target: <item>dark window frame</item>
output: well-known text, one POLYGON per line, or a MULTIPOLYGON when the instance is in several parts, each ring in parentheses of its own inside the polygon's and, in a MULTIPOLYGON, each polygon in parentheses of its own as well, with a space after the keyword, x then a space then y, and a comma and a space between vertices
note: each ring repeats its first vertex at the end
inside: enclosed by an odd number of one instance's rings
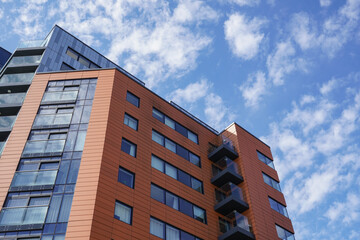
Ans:
POLYGON ((130 103, 138 108, 140 107, 140 98, 134 94, 129 91, 127 91, 126 96, 126 101, 130 103), (136 101, 136 103, 131 100, 134 100, 135 99, 136 101))
POLYGON ((137 154, 137 145, 134 143, 130 141, 125 138, 122 138, 121 146, 121 150, 131 156, 135 158, 136 158, 137 154), (126 144, 133 145, 135 148, 134 156, 130 154, 130 151, 129 153, 125 151, 124 147, 123 146, 125 140, 126 144))
POLYGON ((115 200, 114 214, 114 218, 122 222, 127 224, 132 225, 133 219, 133 207, 118 200, 115 200), (131 210, 130 213, 131 211, 130 216, 130 223, 128 223, 119 219, 121 218, 116 215, 115 214, 116 207, 116 203, 118 203, 124 206, 129 208, 131 210))
POLYGON ((135 173, 132 172, 120 166, 119 167, 118 178, 118 182, 119 182, 124 185, 128 186, 130 188, 134 189, 135 187, 135 173), (131 183, 129 184, 127 184, 121 181, 120 179, 121 171, 125 173, 126 174, 131 175, 132 179, 131 178, 131 183))

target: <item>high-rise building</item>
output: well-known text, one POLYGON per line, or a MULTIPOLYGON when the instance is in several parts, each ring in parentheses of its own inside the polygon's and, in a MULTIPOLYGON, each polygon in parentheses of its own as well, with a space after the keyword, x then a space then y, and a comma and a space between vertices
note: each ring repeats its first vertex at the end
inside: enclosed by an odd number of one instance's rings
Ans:
POLYGON ((285 200, 279 185, 279 179, 273 164, 270 148, 236 123, 230 125, 220 133, 172 102, 168 102, 150 90, 139 80, 76 38, 56 25, 44 40, 21 43, 2 70, 0 76, 0 137, 1 147, 0 170, 0 239, 29 239, 33 240, 90 239, 112 240, 125 239, 209 240, 274 239, 294 239, 292 223, 287 213, 285 200))
POLYGON ((4 49, 5 48, 0 47, 0 71, 1 69, 5 64, 7 60, 8 60, 11 55, 11 53, 4 49))

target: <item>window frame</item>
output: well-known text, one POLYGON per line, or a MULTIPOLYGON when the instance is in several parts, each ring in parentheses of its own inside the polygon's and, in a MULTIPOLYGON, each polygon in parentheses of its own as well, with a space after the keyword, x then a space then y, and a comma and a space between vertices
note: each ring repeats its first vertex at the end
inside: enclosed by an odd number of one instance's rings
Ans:
POLYGON ((138 119, 137 119, 125 112, 124 115, 124 121, 123 123, 127 126, 135 130, 136 131, 138 131, 138 121, 139 123, 138 119), (136 127, 135 128, 130 125, 132 124, 129 124, 130 120, 131 120, 136 123, 136 127), (127 123, 126 121, 127 119, 127 123))
POLYGON ((119 165, 118 178, 118 182, 130 188, 134 189, 135 187, 135 173, 132 172, 120 166, 119 165), (123 183, 125 182, 120 181, 120 176, 121 174, 120 173, 122 172, 129 175, 130 177, 131 175, 131 183, 129 184, 123 183))
POLYGON ((135 158, 136 158, 137 154, 137 145, 134 143, 130 141, 125 138, 122 138, 121 147, 121 151, 122 151, 135 158), (130 151, 129 153, 125 151, 124 146, 123 148, 124 140, 126 144, 130 145, 130 151), (134 146, 134 155, 131 155, 131 146, 134 146))
POLYGON ((129 91, 127 91, 126 97, 126 101, 130 103, 138 108, 140 107, 140 98, 134 94, 129 91), (135 100, 133 99, 137 100, 136 103, 136 104, 131 100, 135 100))
POLYGON ((114 218, 122 222, 127 224, 132 225, 133 215, 133 207, 118 200, 115 200, 114 214, 114 218), (123 220, 121 220, 121 217, 116 215, 116 208, 117 204, 118 204, 129 209, 130 209, 130 220, 131 221, 127 222, 123 220))

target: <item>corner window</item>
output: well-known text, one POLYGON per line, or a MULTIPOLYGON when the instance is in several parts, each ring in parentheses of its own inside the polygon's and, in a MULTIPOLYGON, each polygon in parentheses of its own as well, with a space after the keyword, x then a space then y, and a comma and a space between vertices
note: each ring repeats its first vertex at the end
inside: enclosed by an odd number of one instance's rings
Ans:
POLYGON ((123 168, 119 167, 118 180, 118 182, 120 182, 125 185, 131 188, 134 188, 134 173, 131 172, 123 168))
POLYGON ((136 157, 136 150, 137 146, 133 143, 123 138, 122 140, 121 149, 124 152, 134 157, 136 157))
POLYGON ((136 96, 133 94, 129 92, 127 92, 126 99, 126 100, 132 104, 137 107, 139 107, 140 101, 140 99, 136 96))
POLYGON ((138 120, 134 118, 126 113, 125 112, 124 120, 124 124, 137 131, 138 129, 138 120))
POLYGON ((266 183, 275 189, 281 192, 281 190, 279 182, 277 182, 277 181, 273 179, 269 176, 264 173, 263 174, 263 178, 265 183, 266 183))
POLYGON ((286 207, 280 203, 273 199, 269 197, 269 199, 270 205, 272 209, 278 212, 286 217, 289 217, 287 211, 286 207))
POLYGON ((263 154, 258 151, 257 150, 258 159, 272 168, 275 169, 274 164, 272 159, 271 161, 271 159, 267 157, 263 154))
POLYGON ((132 207, 129 206, 125 204, 118 201, 116 201, 115 204, 115 209, 114 218, 115 218, 121 221, 131 225, 132 223, 132 207))
POLYGON ((294 234, 277 225, 276 226, 277 233, 279 238, 283 240, 295 240, 294 234))

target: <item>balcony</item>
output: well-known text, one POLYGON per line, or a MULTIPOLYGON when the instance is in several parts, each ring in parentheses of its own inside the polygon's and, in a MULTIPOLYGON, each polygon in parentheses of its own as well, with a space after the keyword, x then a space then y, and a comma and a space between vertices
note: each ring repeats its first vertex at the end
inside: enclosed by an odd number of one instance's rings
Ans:
POLYGON ((26 41, 20 42, 19 46, 16 48, 37 48, 46 47, 47 43, 47 41, 45 40, 29 40, 31 41, 26 41))
POLYGON ((226 215, 235 210, 241 213, 249 208, 248 204, 245 202, 241 188, 240 188, 234 184, 230 183, 228 183, 217 189, 215 191, 215 195, 217 203, 214 208, 217 212, 223 215, 226 215))
POLYGON ((213 162, 215 162, 219 160, 224 157, 227 157, 233 160, 239 157, 238 156, 238 155, 231 141, 232 140, 230 140, 224 136, 222 136, 222 143, 219 147, 215 147, 215 148, 209 150, 208 158, 213 162))
POLYGON ((26 93, 24 92, 20 93, 13 93, 7 94, 9 93, 4 94, 0 94, 0 104, 3 105, 21 105, 24 100, 26 93))
POLYGON ((247 217, 235 211, 233 211, 228 215, 224 218, 220 218, 219 221, 220 232, 223 234, 218 237, 218 240, 252 240, 256 238, 254 236, 251 232, 251 226, 249 225, 247 217))
POLYGON ((225 157, 215 163, 212 167, 213 176, 211 180, 211 183, 218 187, 220 187, 229 182, 231 182, 237 185, 238 184, 242 182, 243 180, 242 176, 239 174, 238 165, 227 157, 225 157))

